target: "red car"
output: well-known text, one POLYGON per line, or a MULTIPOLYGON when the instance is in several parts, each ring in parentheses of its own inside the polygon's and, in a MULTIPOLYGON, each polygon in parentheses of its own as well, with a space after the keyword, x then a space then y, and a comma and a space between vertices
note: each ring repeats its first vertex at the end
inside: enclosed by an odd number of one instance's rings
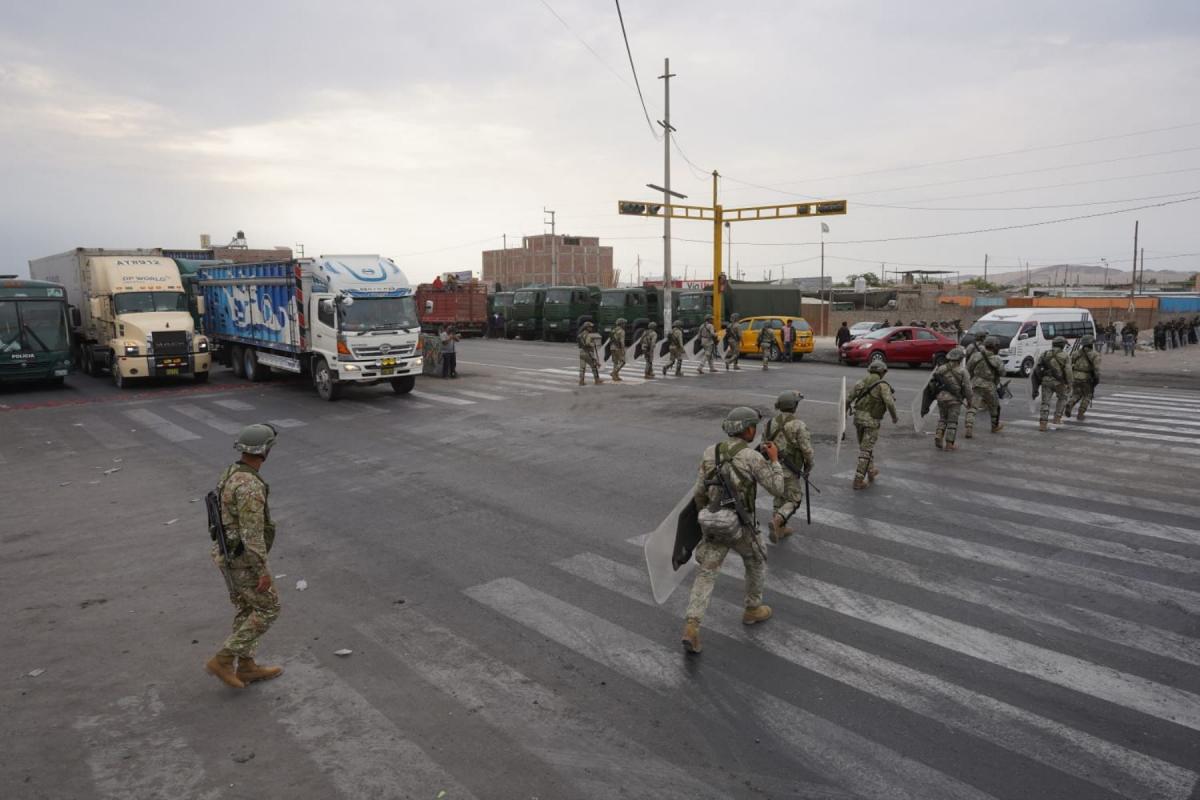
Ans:
POLYGON ((879 329, 845 343, 840 347, 839 357, 842 362, 851 365, 881 361, 888 364, 906 363, 915 368, 924 363, 938 364, 957 343, 955 339, 926 328, 910 326, 898 326, 879 329))

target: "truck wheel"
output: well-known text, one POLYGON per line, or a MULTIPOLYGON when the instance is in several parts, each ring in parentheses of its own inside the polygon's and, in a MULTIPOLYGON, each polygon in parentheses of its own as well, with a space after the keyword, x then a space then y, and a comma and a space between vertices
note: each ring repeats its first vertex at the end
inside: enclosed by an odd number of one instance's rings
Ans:
POLYGON ((415 377, 410 375, 397 377, 392 379, 391 383, 393 390, 396 394, 406 394, 412 391, 415 386, 415 377))
POLYGON ((1034 367, 1034 359, 1031 357, 1027 357, 1022 363, 1019 372, 1020 377, 1025 378, 1029 377, 1034 367))
POLYGON ((259 364, 256 351, 252 348, 247 347, 244 351, 243 362, 243 371, 247 379, 253 382, 260 382, 266 379, 269 374, 269 368, 259 364))
POLYGON ((86 346, 81 346, 79 353, 79 363, 80 369, 85 375, 94 376, 96 371, 95 366, 94 359, 90 348, 86 346))
POLYGON ((117 389, 122 390, 129 388, 131 381, 129 378, 123 377, 117 364, 115 355, 110 362, 110 372, 113 384, 117 389))
POLYGON ((235 376, 241 378, 245 377, 244 362, 243 363, 244 351, 240 345, 233 345, 230 351, 230 366, 235 376))
POLYGON ((322 399, 330 402, 335 401, 340 397, 342 387, 337 382, 332 371, 324 359, 317 359, 313 375, 314 385, 318 394, 322 399))

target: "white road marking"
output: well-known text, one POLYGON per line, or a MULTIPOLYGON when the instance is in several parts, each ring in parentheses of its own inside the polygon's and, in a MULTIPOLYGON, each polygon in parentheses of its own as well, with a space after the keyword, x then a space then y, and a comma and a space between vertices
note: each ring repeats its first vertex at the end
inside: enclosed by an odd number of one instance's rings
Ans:
POLYGON ((308 755, 330 779, 331 784, 346 798, 419 797, 432 798, 437 790, 445 790, 449 798, 470 798, 474 796, 416 744, 409 740, 401 730, 350 686, 329 670, 311 663, 301 661, 287 664, 286 680, 272 687, 272 695, 280 696, 272 708, 284 730, 304 748, 308 755))
MULTIPOLYGON (((729 699, 767 728, 770 734, 788 742, 793 752, 807 759, 807 767, 871 800, 986 800, 990 795, 766 693, 732 682, 730 691, 739 696, 729 699)), ((693 680, 677 648, 668 649, 644 637, 507 577, 465 590, 468 596, 567 648, 650 689, 676 696, 679 690, 691 686, 693 680)))
POLYGON ((571 393, 570 389, 563 388, 557 385, 552 385, 540 383, 520 383, 513 381, 496 381, 500 385, 521 390, 523 394, 532 395, 537 395, 544 391, 559 393, 571 393))
MULTIPOLYGON (((750 634, 739 621, 741 609, 715 597, 706 616, 705 628, 758 647, 797 665, 941 723, 953 727, 1058 770, 1112 790, 1124 796, 1188 798, 1197 773, 1120 746, 1020 708, 824 636, 777 619, 750 634)), ((554 563, 558 568, 608 590, 650 606, 655 606, 642 571, 589 552, 554 563)), ((678 595, 670 604, 672 610, 682 615, 687 601, 678 595)))
POLYGON ((125 449, 139 446, 139 442, 133 437, 128 436, 130 430, 120 428, 97 415, 90 414, 79 417, 77 421, 83 431, 107 449, 125 449))
MULTIPOLYGON (((1194 444, 1200 444, 1200 440, 1192 437, 1184 437, 1125 430, 1111 427, 1090 426, 1086 424, 1080 425, 1076 424, 1070 429, 1086 433, 1144 439, 1165 442, 1176 442, 1194 444)), ((1168 448, 1170 452, 1191 455, 1200 455, 1200 447, 1180 447, 1176 446, 1168 448)), ((1012 420, 1006 424, 1030 428, 1038 427, 1038 422, 1029 420, 1012 420)))
POLYGON ((171 442, 179 442, 199 439, 201 437, 180 426, 173 423, 153 412, 143 409, 135 409, 122 412, 125 416, 140 426, 148 429, 171 442))
POLYGON ((1200 410, 1200 396, 1194 395, 1153 394, 1133 392, 1117 392, 1110 397, 1140 401, 1156 402, 1164 404, 1176 404, 1200 410))
POLYGON ((1172 406, 1166 406, 1145 401, 1137 401, 1132 399, 1122 400, 1099 398, 1092 401, 1092 407, 1107 408, 1111 410, 1126 409, 1133 413, 1140 413, 1154 416, 1158 418, 1178 419, 1196 413, 1195 409, 1172 406))
POLYGON ((1196 420, 1177 418, 1171 419, 1164 417, 1147 416, 1142 414, 1131 414, 1097 411, 1093 408, 1086 411, 1086 417, 1091 418, 1095 417, 1104 419, 1133 421, 1138 422, 1150 422, 1164 424, 1174 427, 1181 426, 1185 428, 1195 427, 1200 428, 1200 419, 1196 420))
POLYGON ((1153 431, 1168 434, 1194 437, 1189 440, 1200 445, 1200 430, 1195 430, 1179 427, 1176 422, 1163 419, 1153 420, 1154 424, 1146 424, 1131 420, 1127 417, 1104 418, 1098 417, 1094 418, 1089 414, 1085 422, 1080 422, 1073 417, 1064 420, 1063 426, 1088 426, 1116 430, 1126 430, 1153 431))
POLYGON ((285 428, 283 429, 305 426, 307 423, 298 419, 290 418, 268 420, 271 424, 278 428, 285 428))
POLYGON ((221 432, 230 435, 238 434, 243 428, 244 424, 216 416, 205 409, 191 404, 178 404, 170 406, 172 410, 221 432))
POLYGON ((453 390, 458 394, 478 399, 493 401, 502 401, 510 399, 510 397, 471 390, 459 389, 453 390))
POLYGON ((233 399, 227 399, 223 400, 216 400, 214 403, 227 409, 237 411, 242 411, 253 410, 254 406, 241 400, 233 399))
POLYGON ((472 405, 476 404, 476 401, 450 396, 421 391, 414 390, 409 392, 409 396, 415 397, 424 400, 451 405, 459 406, 472 405))

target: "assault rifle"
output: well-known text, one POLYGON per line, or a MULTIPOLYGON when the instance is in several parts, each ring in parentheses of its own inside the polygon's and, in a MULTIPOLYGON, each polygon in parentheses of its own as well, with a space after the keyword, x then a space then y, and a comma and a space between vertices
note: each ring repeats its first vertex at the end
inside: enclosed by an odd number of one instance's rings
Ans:
MULTIPOLYGON (((723 465, 720 458, 720 450, 718 446, 716 454, 717 461, 715 475, 715 481, 725 494, 726 499, 721 502, 722 506, 732 505, 745 536, 745 529, 750 528, 750 538, 752 547, 765 564, 767 560, 766 555, 758 536, 758 531, 753 514, 745 508, 740 495, 733 486, 726 472, 722 469, 723 465)), ((731 463, 729 469, 733 469, 731 463)))
POLYGON ((235 593, 230 570, 230 560, 244 552, 244 545, 239 541, 236 548, 230 548, 222 519, 220 496, 216 490, 211 490, 206 496, 205 500, 208 517, 208 526, 211 540, 216 542, 222 557, 222 574, 231 593, 235 593))

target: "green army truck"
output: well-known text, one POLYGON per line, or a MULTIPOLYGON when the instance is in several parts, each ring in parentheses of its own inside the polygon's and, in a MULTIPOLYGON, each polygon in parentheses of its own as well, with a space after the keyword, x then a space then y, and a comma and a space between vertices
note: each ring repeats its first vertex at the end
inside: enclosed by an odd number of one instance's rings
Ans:
POLYGON ((514 301, 514 292, 509 291, 505 292, 496 292, 488 296, 489 336, 496 338, 513 338, 512 327, 512 313, 514 301), (497 325, 497 315, 500 315, 501 325, 497 325))
POLYGON ((511 330, 514 336, 518 336, 523 339, 541 338, 543 327, 543 318, 546 293, 546 288, 530 287, 517 290, 514 294, 511 330))
MULTIPOLYGON (((727 322, 733 312, 742 317, 778 315, 783 316, 801 316, 802 291, 797 285, 730 280, 722 295, 722 315, 727 322)), ((682 320, 686 338, 690 337, 699 327, 707 315, 712 314, 712 290, 689 290, 678 293, 676 318, 682 320)))
POLYGON ((683 328, 685 339, 692 337, 704 322, 706 316, 712 314, 713 299, 711 290, 683 290, 673 293, 673 319, 680 321, 683 328))
POLYGON ((603 290, 601 294, 599 313, 600 320, 599 325, 602 335, 607 338, 611 333, 618 318, 625 318, 627 322, 627 341, 631 342, 653 321, 657 323, 661 336, 663 324, 663 292, 661 288, 628 287, 603 290))
POLYGON ((573 341, 577 338, 580 326, 586 321, 596 322, 600 307, 601 291, 598 286, 553 286, 547 290, 545 299, 542 338, 546 341, 573 341))

